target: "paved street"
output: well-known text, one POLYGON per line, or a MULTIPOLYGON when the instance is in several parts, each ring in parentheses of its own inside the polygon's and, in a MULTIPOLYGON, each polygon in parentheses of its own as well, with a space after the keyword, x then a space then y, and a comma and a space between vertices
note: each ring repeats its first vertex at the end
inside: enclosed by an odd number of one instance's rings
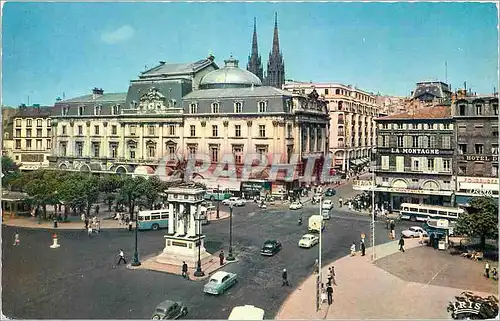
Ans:
MULTIPOLYGON (((239 283, 226 293, 219 297, 204 295, 202 291, 203 282, 187 281, 178 276, 143 270, 129 270, 124 265, 114 268, 119 248, 123 248, 129 260, 133 256, 134 234, 123 230, 109 230, 90 238, 82 231, 59 231, 61 248, 54 250, 49 248, 51 241, 51 231, 19 229, 21 237, 21 246, 16 248, 11 245, 15 228, 3 226, 3 311, 6 316, 18 318, 149 318, 157 303, 165 299, 180 300, 190 306, 189 319, 226 319, 234 305, 253 304, 266 309, 266 318, 273 318, 279 307, 296 286, 311 274, 317 254, 317 247, 310 250, 299 249, 297 243, 300 237, 307 232, 307 217, 317 209, 310 207, 304 209, 304 225, 297 226, 298 211, 271 209, 267 211, 259 211, 252 202, 244 207, 235 209, 233 222, 234 250, 240 262, 228 265, 225 270, 238 273, 239 283), (275 238, 283 242, 283 251, 273 258, 259 256, 260 246, 267 238, 275 238), (292 287, 281 288, 281 270, 287 267, 292 287)), ((333 218, 328 222, 324 235, 324 262, 347 255, 352 240, 358 244, 361 232, 369 234, 369 217, 343 212, 335 212, 333 218)), ((207 238, 206 246, 209 252, 215 252, 223 248, 227 254, 229 242, 229 220, 222 220, 203 227, 207 238)), ((139 246, 141 257, 154 254, 164 249, 163 231, 139 233, 139 246)), ((387 242, 387 231, 381 222, 377 229, 377 243, 387 242)), ((405 228, 410 225, 405 223, 398 228, 405 228)))

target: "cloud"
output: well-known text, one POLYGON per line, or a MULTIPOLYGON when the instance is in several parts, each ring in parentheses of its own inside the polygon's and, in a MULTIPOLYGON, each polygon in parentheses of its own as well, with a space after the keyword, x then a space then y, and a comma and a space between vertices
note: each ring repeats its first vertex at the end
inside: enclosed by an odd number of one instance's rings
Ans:
POLYGON ((135 31, 132 27, 128 25, 125 25, 111 31, 103 32, 101 35, 101 41, 108 44, 114 44, 118 43, 123 42, 129 39, 134 35, 135 31))

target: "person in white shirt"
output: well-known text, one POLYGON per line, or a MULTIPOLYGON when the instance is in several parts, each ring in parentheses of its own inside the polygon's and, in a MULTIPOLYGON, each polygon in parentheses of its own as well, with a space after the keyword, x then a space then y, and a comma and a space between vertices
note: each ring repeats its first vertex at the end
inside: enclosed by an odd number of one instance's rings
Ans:
POLYGON ((89 225, 88 228, 88 235, 91 236, 92 236, 93 231, 92 226, 93 225, 89 225))
POLYGON ((117 212, 116 217, 118 221, 119 225, 122 225, 122 218, 120 213, 118 213, 117 212))
POLYGON ((420 231, 418 232, 419 236, 419 244, 422 245, 423 245, 423 233, 420 231))
POLYGON ((20 242, 19 233, 16 231, 14 238, 15 238, 14 240, 14 244, 12 245, 16 246, 20 245, 20 242))
POLYGON ((354 241, 350 248, 351 254, 351 256, 355 256, 356 246, 354 241))
POLYGON ((120 249, 119 254, 119 260, 117 264, 118 265, 123 261, 124 264, 127 264, 126 259, 125 260, 123 249, 120 249))

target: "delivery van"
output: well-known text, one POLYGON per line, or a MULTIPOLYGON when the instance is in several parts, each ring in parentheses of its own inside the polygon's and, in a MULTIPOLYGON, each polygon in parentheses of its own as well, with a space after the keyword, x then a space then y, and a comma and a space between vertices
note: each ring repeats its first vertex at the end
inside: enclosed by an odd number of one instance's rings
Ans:
POLYGON ((320 232, 320 228, 323 230, 325 226, 325 223, 322 215, 313 215, 309 218, 308 225, 308 231, 311 232, 315 232, 319 233, 320 232))

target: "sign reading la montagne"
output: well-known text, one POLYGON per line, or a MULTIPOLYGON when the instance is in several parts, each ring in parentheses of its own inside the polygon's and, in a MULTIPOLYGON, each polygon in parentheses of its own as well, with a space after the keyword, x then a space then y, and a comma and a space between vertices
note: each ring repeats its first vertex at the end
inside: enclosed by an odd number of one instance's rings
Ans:
POLYGON ((413 148, 391 148, 389 153, 396 154, 414 154, 433 155, 439 155, 441 150, 437 149, 433 149, 413 148))

